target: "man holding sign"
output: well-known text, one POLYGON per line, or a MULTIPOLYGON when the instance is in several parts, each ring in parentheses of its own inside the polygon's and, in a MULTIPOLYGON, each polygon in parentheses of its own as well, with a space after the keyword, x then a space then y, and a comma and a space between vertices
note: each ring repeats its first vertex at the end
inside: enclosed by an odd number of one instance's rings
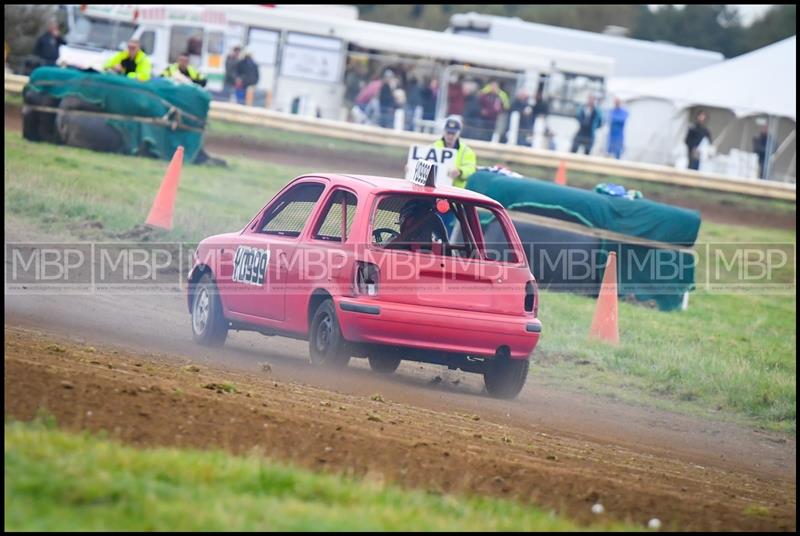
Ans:
POLYGON ((462 122, 460 118, 456 116, 449 116, 445 122, 443 137, 436 141, 433 146, 434 148, 455 149, 456 153, 455 158, 452 165, 447 172, 454 186, 464 188, 468 179, 476 170, 476 157, 475 152, 460 139, 460 133, 462 129, 462 122))
POLYGON ((409 150, 406 168, 406 179, 412 180, 418 161, 429 161, 435 164, 436 172, 435 185, 440 186, 453 186, 464 188, 468 179, 476 170, 476 156, 473 150, 464 143, 459 137, 462 127, 461 119, 457 116, 451 116, 446 119, 443 137, 438 140, 431 146, 426 147, 417 145, 412 145, 409 150))

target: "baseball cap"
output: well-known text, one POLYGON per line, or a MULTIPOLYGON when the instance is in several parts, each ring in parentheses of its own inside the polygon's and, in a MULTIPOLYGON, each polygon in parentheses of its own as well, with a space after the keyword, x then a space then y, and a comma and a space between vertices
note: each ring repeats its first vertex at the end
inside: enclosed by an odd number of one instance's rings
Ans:
POLYGON ((456 117, 452 116, 446 119, 444 128, 445 132, 449 133, 453 133, 460 132, 462 128, 462 124, 460 119, 456 117))

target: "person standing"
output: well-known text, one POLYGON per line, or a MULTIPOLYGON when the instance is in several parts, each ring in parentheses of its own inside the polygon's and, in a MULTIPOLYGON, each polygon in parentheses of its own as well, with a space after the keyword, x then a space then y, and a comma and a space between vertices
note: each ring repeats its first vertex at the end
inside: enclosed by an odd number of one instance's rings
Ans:
POLYGON ((48 66, 55 66, 59 56, 59 47, 67 43, 61 35, 58 24, 55 20, 48 21, 47 29, 38 39, 34 48, 34 53, 39 59, 41 65, 48 66))
POLYGON ((392 128, 394 120, 394 113, 397 105, 394 94, 398 81, 392 70, 388 69, 384 72, 378 98, 379 100, 379 125, 384 128, 392 128))
POLYGON ((609 133, 607 153, 619 160, 624 149, 624 128, 629 114, 627 110, 623 108, 620 98, 614 98, 615 107, 610 111, 609 118, 609 133))
MULTIPOLYGON (((752 139, 753 148, 753 152, 755 152, 758 158, 759 172, 759 179, 768 179, 765 175, 765 169, 766 157, 768 149, 772 144, 772 140, 769 134, 767 121, 762 118, 759 122, 759 133, 752 139)), ((770 153, 774 151, 774 147, 772 147, 770 153)))
POLYGON ((699 146, 706 137, 710 143, 712 140, 710 132, 705 125, 707 119, 707 115, 705 111, 701 110, 697 112, 695 122, 689 129, 685 139, 685 143, 687 147, 689 164, 688 169, 699 170, 700 158, 699 146))
POLYGON ((422 118, 422 88, 416 77, 411 77, 408 82, 405 93, 406 97, 405 108, 405 130, 412 131, 417 127, 414 121, 416 117, 422 118))
POLYGON ((507 95, 501 88, 499 82, 492 80, 480 91, 480 98, 482 125, 481 138, 487 141, 491 140, 496 128, 498 119, 503 112, 509 109, 510 103, 507 95))
POLYGON ((433 121, 435 118, 436 108, 438 93, 438 81, 435 77, 427 80, 422 89, 421 95, 421 99, 423 110, 422 118, 426 121, 433 121))
POLYGON ((539 117, 546 119, 549 112, 549 106, 543 95, 542 91, 538 90, 535 97, 535 102, 533 108, 533 114, 531 128, 532 132, 535 127, 536 121, 539 117))
POLYGON ((236 67, 236 83, 235 81, 237 103, 245 105, 247 92, 250 86, 255 86, 259 80, 259 68, 248 51, 243 51, 243 57, 236 67))
POLYGON ((223 97, 227 102, 235 92, 237 73, 237 69, 240 58, 241 46, 235 45, 231 50, 226 57, 225 64, 225 73, 223 85, 223 97))
POLYGON ((152 64, 150 58, 141 50, 139 40, 137 39, 130 39, 127 44, 127 49, 119 52, 114 55, 105 63, 104 68, 109 70, 143 82, 147 81, 151 78, 152 68, 152 64))
MULTIPOLYGON (((517 93, 510 109, 511 115, 515 112, 519 112, 519 119, 517 141, 517 145, 522 146, 531 146, 532 132, 534 122, 533 107, 529 101, 528 93, 524 89, 520 89, 517 93)), ((505 143, 505 136, 500 142, 505 143)))
POLYGON ((461 120, 456 116, 449 116, 445 121, 443 137, 434 142, 433 147, 438 148, 445 148, 456 149, 455 164, 453 168, 449 171, 449 176, 452 180, 455 187, 465 188, 468 179, 477 169, 477 162, 475 152, 465 143, 460 138, 460 134, 463 126, 461 120))
POLYGON ((600 110, 596 107, 594 95, 589 95, 586 104, 580 108, 576 116, 579 123, 579 128, 573 140, 571 151, 576 154, 581 146, 584 148, 585 155, 590 153, 595 140, 595 132, 602 124, 602 116, 600 110))
POLYGON ((480 100, 477 94, 478 90, 478 84, 473 80, 468 80, 463 83, 464 102, 463 109, 463 120, 464 124, 463 133, 464 137, 471 139, 481 139, 481 129, 482 125, 480 100))
POLYGON ((462 78, 454 73, 450 77, 447 87, 447 108, 444 112, 454 115, 460 115, 464 112, 466 94, 464 92, 462 78))

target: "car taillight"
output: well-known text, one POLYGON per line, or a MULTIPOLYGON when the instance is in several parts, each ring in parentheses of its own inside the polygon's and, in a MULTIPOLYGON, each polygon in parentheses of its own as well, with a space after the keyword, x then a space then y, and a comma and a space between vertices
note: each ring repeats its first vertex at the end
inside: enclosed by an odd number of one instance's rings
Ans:
POLYGON ((379 267, 374 264, 366 262, 358 261, 355 274, 354 289, 355 294, 369 296, 377 296, 380 276, 379 267))
POLYGON ((538 317, 538 289, 535 281, 530 281, 526 283, 526 288, 524 308, 526 312, 533 312, 535 317, 538 317))

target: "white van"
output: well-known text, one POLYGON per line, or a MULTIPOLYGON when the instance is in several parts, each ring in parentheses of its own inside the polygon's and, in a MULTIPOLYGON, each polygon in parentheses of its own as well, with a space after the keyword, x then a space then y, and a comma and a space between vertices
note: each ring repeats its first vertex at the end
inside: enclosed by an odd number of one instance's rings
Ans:
POLYGON ((142 49, 152 59, 153 75, 157 76, 182 53, 190 53, 190 63, 208 79, 206 88, 212 91, 220 91, 223 85, 224 73, 224 44, 227 21, 224 12, 202 6, 180 5, 64 5, 64 9, 69 30, 65 38, 68 43, 60 48, 59 64, 85 69, 90 68, 101 71, 105 62, 115 53, 125 48, 127 41, 131 38, 139 39, 142 49))

